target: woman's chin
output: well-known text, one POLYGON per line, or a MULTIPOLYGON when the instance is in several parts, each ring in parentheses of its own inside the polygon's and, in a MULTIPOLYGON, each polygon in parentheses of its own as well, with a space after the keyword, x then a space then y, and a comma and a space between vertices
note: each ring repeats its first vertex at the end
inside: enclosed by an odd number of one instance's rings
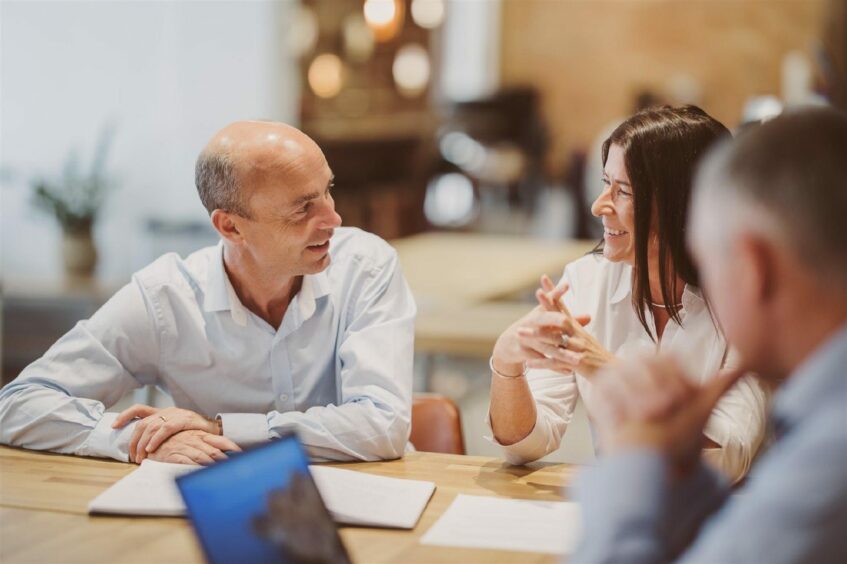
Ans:
POLYGON ((623 249, 617 249, 607 244, 604 246, 603 253, 604 257, 611 262, 624 262, 630 264, 634 263, 632 254, 623 249))

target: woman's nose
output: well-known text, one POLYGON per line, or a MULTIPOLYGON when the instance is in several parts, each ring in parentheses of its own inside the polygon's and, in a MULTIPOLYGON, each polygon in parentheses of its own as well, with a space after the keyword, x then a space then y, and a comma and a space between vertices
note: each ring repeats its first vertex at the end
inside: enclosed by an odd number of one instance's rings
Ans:
POLYGON ((611 186, 606 186, 603 191, 593 203, 591 207, 591 213, 596 217, 610 214, 613 210, 611 198, 611 186))

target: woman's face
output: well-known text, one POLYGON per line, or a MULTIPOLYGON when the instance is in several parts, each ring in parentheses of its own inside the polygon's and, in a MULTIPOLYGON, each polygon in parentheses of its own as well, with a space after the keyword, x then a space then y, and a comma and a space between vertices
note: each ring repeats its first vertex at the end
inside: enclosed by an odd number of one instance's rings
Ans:
POLYGON ((604 255, 609 261, 634 264, 635 257, 634 244, 634 232, 635 226, 633 192, 624 162, 624 152, 618 144, 612 144, 609 148, 603 174, 604 190, 591 207, 592 214, 602 219, 604 230, 604 255))

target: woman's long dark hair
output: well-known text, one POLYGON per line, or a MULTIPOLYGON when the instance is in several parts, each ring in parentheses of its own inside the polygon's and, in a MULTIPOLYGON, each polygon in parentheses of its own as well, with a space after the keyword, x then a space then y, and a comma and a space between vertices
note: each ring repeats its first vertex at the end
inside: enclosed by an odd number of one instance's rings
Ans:
POLYGON ((675 322, 682 324, 679 316, 680 304, 676 304, 677 276, 688 284, 699 288, 699 274, 685 245, 686 224, 694 174, 699 160, 714 143, 730 134, 727 128, 698 107, 688 105, 677 107, 666 106, 649 108, 634 115, 617 127, 602 146, 602 161, 605 166, 611 144, 619 145, 623 151, 625 165, 633 190, 635 230, 635 258, 633 284, 633 305, 641 323, 655 341, 655 337, 649 329, 645 311, 652 311, 653 298, 649 282, 648 251, 651 237, 657 236, 661 295, 667 312, 675 322))

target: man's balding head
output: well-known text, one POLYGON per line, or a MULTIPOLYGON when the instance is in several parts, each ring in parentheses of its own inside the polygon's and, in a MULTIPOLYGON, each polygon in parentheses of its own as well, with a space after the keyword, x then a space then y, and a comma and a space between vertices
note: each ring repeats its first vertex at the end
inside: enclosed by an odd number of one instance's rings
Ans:
POLYGON ((789 375, 835 328, 847 322, 847 172, 847 116, 831 109, 817 108, 789 113, 742 134, 739 138, 720 147, 707 158, 697 177, 688 234, 689 244, 701 268, 701 278, 712 307, 728 339, 737 349, 747 367, 774 381, 789 375))
POLYGON ((710 236, 724 239, 740 229, 756 230, 773 238, 792 251, 814 272, 825 278, 827 283, 837 282, 841 288, 847 288, 847 164, 847 115, 830 108, 814 108, 789 113, 742 134, 738 139, 718 149, 706 160, 698 178, 695 198, 712 211, 709 226, 703 226, 710 236))
POLYGON ((282 123, 266 121, 238 121, 228 125, 216 133, 200 154, 196 162, 195 181, 201 201, 210 214, 217 209, 248 217, 253 216, 249 203, 251 195, 251 180, 267 174, 275 174, 281 183, 298 181, 298 175, 311 167, 325 162, 322 152, 314 141, 296 128, 282 123))

